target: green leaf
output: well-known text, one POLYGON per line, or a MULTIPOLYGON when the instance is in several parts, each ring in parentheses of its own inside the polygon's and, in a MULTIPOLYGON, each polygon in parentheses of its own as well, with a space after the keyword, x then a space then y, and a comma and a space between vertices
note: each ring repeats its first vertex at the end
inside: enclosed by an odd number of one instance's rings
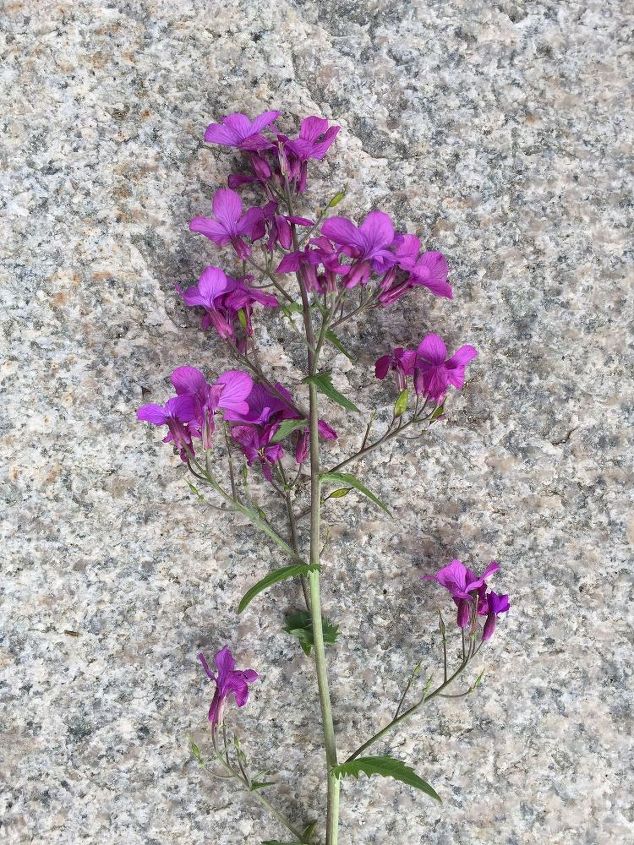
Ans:
POLYGON ((313 835, 317 826, 317 822, 313 821, 307 825, 303 832, 303 839, 307 840, 313 835))
POLYGON ((252 781, 250 787, 250 791, 256 791, 271 786, 275 785, 275 782, 256 781, 252 781))
POLYGON ((360 412, 357 407, 334 387, 331 376, 329 372, 324 371, 313 376, 310 376, 304 379, 304 383, 314 384, 318 391, 346 409, 355 412, 360 412))
POLYGON ((297 302, 292 302, 290 303, 286 302, 282 304, 281 303, 280 307, 284 314, 290 319, 293 314, 302 313, 302 306, 297 302))
POLYGON ((198 498, 199 499, 204 501, 206 499, 205 498, 195 486, 189 481, 187 481, 187 483, 190 489, 198 498))
POLYGON ((328 329, 325 333, 326 339, 337 349, 348 358, 351 362, 355 363, 355 359, 346 349, 339 338, 332 330, 328 329))
POLYGON ((350 473, 336 472, 325 473, 322 477, 322 482, 332 482, 345 484, 356 489, 368 498, 383 510, 392 518, 392 514, 385 504, 371 491, 354 475, 350 473))
POLYGON ((304 419, 289 419, 281 422, 278 430, 272 438, 270 443, 279 443, 297 429, 304 428, 308 425, 308 420, 304 419))
POLYGON ((429 420, 430 423, 434 421, 440 417, 444 412, 444 403, 435 408, 430 417, 429 420))
POLYGON ((401 416, 406 410, 408 405, 409 395, 409 391, 406 387, 399 395, 395 403, 394 410, 394 417, 396 418, 401 416))
MULTIPOLYGON (((311 614, 307 611, 299 611, 290 613, 286 617, 284 631, 297 638, 304 653, 309 655, 314 644, 312 622, 311 614)), ((329 621, 326 617, 322 616, 322 626, 324 642, 327 644, 334 644, 339 634, 339 630, 338 626, 329 621)))
POLYGON ((247 327, 247 320, 246 315, 243 308, 238 311, 238 317, 240 325, 244 331, 247 327))
POLYGON ((345 197, 347 192, 347 186, 333 196, 329 202, 327 207, 332 208, 336 207, 345 197))
POLYGON ((200 749, 198 745, 190 738, 190 749, 193 757, 200 765, 204 765, 204 760, 200 749))
POLYGON ((349 776, 359 777, 362 772, 369 776, 376 775, 393 778, 422 791, 431 797, 440 802, 440 798, 433 788, 416 774, 412 768, 393 758, 385 756, 386 757, 365 757, 356 759, 333 768, 332 772, 338 778, 349 776))
POLYGON ((307 574, 310 572, 318 570, 319 566, 303 563, 296 563, 275 570, 269 573, 246 592, 242 598, 238 606, 238 611, 240 614, 257 595, 275 584, 287 579, 307 574))

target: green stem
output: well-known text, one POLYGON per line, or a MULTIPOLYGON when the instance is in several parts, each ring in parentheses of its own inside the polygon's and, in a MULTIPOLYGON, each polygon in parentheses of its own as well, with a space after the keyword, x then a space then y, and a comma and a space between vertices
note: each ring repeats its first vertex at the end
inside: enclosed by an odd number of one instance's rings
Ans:
POLYGON ((422 698, 410 708, 394 718, 386 725, 358 748, 349 756, 345 762, 350 762, 362 754, 366 749, 372 745, 402 722, 414 715, 424 704, 437 696, 441 695, 442 691, 450 685, 462 672, 466 667, 469 661, 469 655, 461 663, 456 671, 433 691, 427 695, 423 694, 422 698))
MULTIPOLYGON (((336 740, 329 688, 322 621, 319 568, 309 573, 310 602, 315 661, 323 728, 327 774, 327 802, 326 845, 338 845, 340 783, 333 773, 337 760, 336 740)), ((320 562, 321 547, 320 543, 321 487, 318 420, 319 416, 318 395, 314 384, 309 382, 310 475, 311 479, 310 540, 310 563, 317 566, 320 562)), ((297 274, 302 304, 302 310, 308 353, 308 376, 314 376, 318 370, 318 360, 321 344, 316 343, 307 290, 300 270, 297 274)), ((291 197, 287 180, 285 180, 286 198, 289 214, 293 214, 291 197)), ((291 224, 294 249, 299 248, 295 225, 291 224)), ((327 326, 327 315, 324 315, 319 338, 324 336, 327 326)))

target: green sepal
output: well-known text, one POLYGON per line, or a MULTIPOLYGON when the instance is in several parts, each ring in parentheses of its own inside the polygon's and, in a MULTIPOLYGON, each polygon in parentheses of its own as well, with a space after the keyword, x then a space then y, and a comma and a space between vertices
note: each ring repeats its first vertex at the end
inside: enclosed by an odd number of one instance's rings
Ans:
POLYGON ((429 419, 430 424, 441 416, 444 412, 444 404, 438 405, 440 406, 435 407, 429 419))
POLYGON ((397 399, 394 406, 394 417, 397 418, 399 417, 407 410, 409 397, 409 390, 406 388, 402 390, 397 399))

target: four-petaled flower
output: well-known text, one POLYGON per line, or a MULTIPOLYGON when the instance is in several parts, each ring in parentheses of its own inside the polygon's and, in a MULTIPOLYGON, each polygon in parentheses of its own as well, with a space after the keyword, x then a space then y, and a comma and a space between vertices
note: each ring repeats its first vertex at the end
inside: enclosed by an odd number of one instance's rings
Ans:
POLYGON ((204 140, 209 143, 213 143, 225 146, 234 147, 244 151, 260 151, 271 147, 272 143, 261 134, 262 130, 274 122, 280 115, 280 111, 268 111, 261 114, 252 120, 247 116, 241 113, 233 113, 223 118, 221 124, 210 124, 205 131, 204 140))
POLYGON ((459 390, 463 387, 466 367, 478 354, 476 349, 470 345, 465 345, 459 348, 451 357, 447 358, 447 349, 442 339, 438 335, 431 333, 422 340, 416 351, 415 373, 414 382, 417 394, 422 394, 436 403, 441 404, 450 384, 459 390))
POLYGON ((330 240, 343 247, 343 252, 356 260, 345 279, 345 285, 350 288, 360 284, 366 284, 372 270, 381 273, 387 272, 396 262, 396 256, 390 248, 394 242, 395 232, 390 216, 378 210, 369 213, 359 227, 347 218, 341 217, 329 217, 321 227, 322 234, 330 240))
POLYGON ((498 613, 505 612, 509 609, 508 596, 499 596, 492 592, 487 592, 486 579, 500 569, 499 564, 495 561, 491 561, 480 576, 467 567, 459 560, 453 560, 434 575, 422 576, 423 580, 434 580, 447 589, 457 606, 457 623, 460 628, 465 628, 474 623, 476 615, 487 615, 484 639, 489 639, 493 632, 495 625, 495 618, 498 613))
POLYGON ((498 614, 508 612, 510 608, 509 597, 507 594, 501 595, 497 594, 493 591, 489 591, 485 595, 481 606, 478 607, 478 613, 483 615, 486 614, 486 618, 483 629, 482 640, 486 641, 490 639, 495 631, 496 622, 498 614))
POLYGON ((190 231, 201 233, 219 246, 223 246, 230 242, 238 256, 245 261, 251 254, 251 246, 246 242, 245 238, 255 241, 264 236, 264 216, 261 208, 253 207, 243 214, 242 201, 238 193, 230 188, 222 188, 215 192, 212 202, 214 218, 209 218, 202 216, 195 217, 190 223, 190 231))
POLYGON ((302 120, 298 138, 291 139, 281 133, 277 135, 280 156, 282 164, 290 183, 294 186, 299 193, 303 193, 306 187, 307 177, 307 163, 309 159, 321 160, 324 156, 334 141, 341 127, 334 125, 329 127, 328 120, 315 116, 310 116, 302 120))
POLYGON ((237 706, 242 707, 247 703, 249 692, 248 685, 259 679, 258 673, 251 669, 241 670, 235 670, 235 659, 226 645, 216 654, 214 659, 217 670, 217 675, 212 672, 203 653, 199 653, 197 656, 207 676, 217 685, 211 703, 208 716, 213 732, 222 723, 225 703, 229 696, 233 695, 237 706))

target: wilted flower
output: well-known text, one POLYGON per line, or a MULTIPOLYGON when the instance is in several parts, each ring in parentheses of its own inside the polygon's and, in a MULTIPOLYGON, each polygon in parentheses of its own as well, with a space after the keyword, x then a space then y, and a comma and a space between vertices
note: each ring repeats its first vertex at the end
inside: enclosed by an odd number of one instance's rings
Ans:
POLYGON ((280 111, 268 111, 261 114, 252 120, 242 113, 233 113, 223 118, 221 124, 209 124, 203 138, 207 142, 232 147, 247 151, 265 150, 273 145, 260 133, 280 116, 280 111))
POLYGON ((417 353, 413 350, 406 350, 400 347, 396 347, 390 355, 383 356, 376 361, 375 366, 375 374, 376 378, 383 380, 391 369, 396 373, 398 390, 403 391, 407 385, 406 377, 414 372, 414 366, 417 353))
POLYGON ((284 215, 278 213, 278 203, 272 200, 261 208, 264 221, 268 231, 269 235, 267 243, 267 249, 272 252, 278 243, 284 249, 290 249, 292 242, 292 233, 291 224, 302 226, 312 226, 312 221, 306 218, 292 215, 284 215))
POLYGON ((484 597, 483 606, 478 608, 478 613, 484 615, 486 612, 486 618, 483 630, 482 640, 486 641, 491 638, 495 630, 497 616, 501 613, 509 612, 510 606, 508 594, 499 595, 490 590, 484 597))
POLYGON ((474 600, 478 601, 478 591, 484 586, 486 590, 486 578, 499 570, 499 564, 493 561, 488 565, 482 575, 478 576, 459 560, 453 560, 434 575, 422 576, 424 580, 435 580, 449 591, 458 608, 457 623, 459 627, 464 628, 470 624, 471 606, 474 600))
POLYGON ((247 702, 249 693, 248 685, 259 679, 258 673, 251 669, 235 670, 235 660, 229 648, 226 646, 215 655, 217 674, 212 673, 205 657, 202 652, 197 655, 207 676, 216 683, 216 687, 209 711, 208 717, 214 732, 223 719, 223 714, 225 702, 229 696, 233 695, 237 706, 242 708, 247 702))

